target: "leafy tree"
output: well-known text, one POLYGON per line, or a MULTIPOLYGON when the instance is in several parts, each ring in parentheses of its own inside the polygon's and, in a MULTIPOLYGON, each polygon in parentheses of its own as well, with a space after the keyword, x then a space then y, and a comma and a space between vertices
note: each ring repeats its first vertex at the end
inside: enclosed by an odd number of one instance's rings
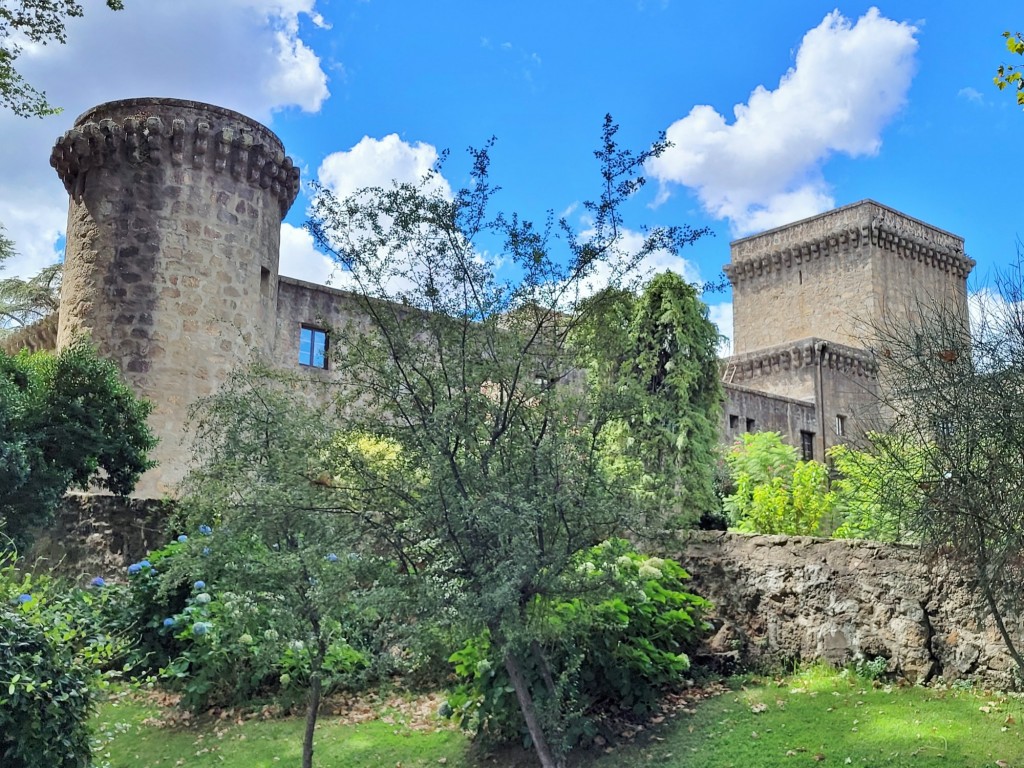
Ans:
POLYGON ((926 548, 942 551, 962 565, 973 581, 1019 671, 1024 672, 1024 658, 1004 620, 1005 615, 1021 616, 1020 586, 1024 573, 1024 422, 1018 417, 1024 407, 1024 274, 1019 260, 1010 270, 997 276, 994 289, 977 294, 977 316, 969 320, 966 307, 949 304, 922 306, 911 318, 878 329, 875 344, 880 356, 880 382, 884 405, 891 414, 891 425, 876 447, 890 471, 890 485, 881 488, 905 502, 902 523, 926 548))
POLYGON ((829 454, 836 476, 832 483, 837 517, 841 522, 832 535, 837 538, 863 538, 884 541, 909 543, 917 541, 916 532, 908 528, 907 511, 919 507, 926 496, 925 470, 929 462, 928 446, 890 441, 885 434, 868 434, 868 448, 863 451, 844 444, 831 447, 829 454))
MULTIPOLYGON (((58 309, 62 264, 57 263, 46 267, 36 275, 28 279, 13 277, 0 279, 0 335, 13 329, 33 323, 52 313, 58 309)), ((0 226, 0 270, 5 261, 14 256, 13 242, 2 235, 2 226, 0 226)))
MULTIPOLYGON (((1009 87, 1017 91, 1016 97, 1018 105, 1024 106, 1024 73, 1019 65, 1000 65, 997 70, 997 74, 993 81, 999 90, 1003 90, 1009 87)), ((1006 48, 1011 54, 1024 55, 1024 34, 1019 32, 1015 34, 1008 31, 1003 33, 1006 43, 1006 48)))
POLYGON ((27 543, 29 528, 49 523, 62 496, 71 488, 97 487, 120 495, 130 493, 141 474, 153 465, 145 455, 156 444, 145 421, 152 405, 136 397, 122 380, 113 362, 100 359, 88 344, 77 343, 56 354, 21 352, 13 356, 0 352, 0 526, 16 547, 27 543))
MULTIPOLYGON (((177 556, 160 561, 164 582, 172 586, 200 579, 202 598, 174 620, 174 633, 189 649, 169 667, 180 679, 190 703, 203 707, 239 674, 228 668, 253 661, 255 643, 273 654, 280 674, 280 646, 286 643, 292 669, 277 678, 283 689, 305 686, 308 705, 302 765, 313 766, 313 736, 322 697, 341 656, 354 653, 346 641, 353 606, 351 595, 376 560, 369 551, 355 558, 358 541, 342 478, 332 457, 342 440, 328 414, 302 400, 303 387, 287 376, 257 364, 236 372, 222 391, 198 404, 194 421, 197 462, 184 481, 180 504, 182 525, 194 534, 183 538, 183 546, 172 545, 177 556), (235 604, 248 599, 274 632, 268 642, 249 638, 241 648, 238 638, 250 628, 242 623, 254 617, 233 617, 220 595, 233 592, 235 604)), ((378 467, 370 456, 387 448, 370 441, 348 441, 349 454, 378 467)), ((268 673, 266 667, 256 673, 256 684, 268 673)))
MULTIPOLYGON (((24 42, 44 45, 51 42, 66 43, 66 19, 81 16, 85 13, 78 0, 0 0, 0 105, 9 108, 19 117, 44 116, 58 113, 60 109, 49 104, 44 93, 29 84, 15 68, 16 61, 22 51, 24 42)), ((123 9, 123 0, 106 0, 106 5, 113 10, 123 9)))
MULTIPOLYGON (((447 199, 430 181, 363 190, 341 202, 321 188, 316 196, 311 231, 350 273, 364 319, 358 327, 337 329, 336 370, 341 380, 341 415, 347 431, 375 435, 397 448, 395 463, 409 469, 392 472, 349 461, 344 487, 367 533, 419 577, 437 614, 470 635, 486 631, 492 652, 504 668, 542 766, 559 765, 566 742, 565 704, 541 709, 534 704, 539 691, 528 677, 525 661, 535 649, 528 608, 540 596, 555 594, 579 553, 614 535, 659 527, 664 516, 641 475, 679 466, 673 458, 659 466, 640 451, 622 455, 624 429, 644 422, 644 398, 619 394, 589 375, 587 357, 573 341, 597 306, 585 299, 599 269, 619 288, 642 258, 660 250, 676 251, 703 234, 683 226, 647 231, 639 250, 624 249, 621 205, 644 184, 637 174, 645 160, 665 149, 662 141, 638 155, 618 148, 615 125, 607 118, 597 156, 602 180, 600 198, 585 204, 593 223, 587 236, 577 235, 565 220, 536 225, 517 216, 492 215, 488 148, 471 151, 473 185, 447 199), (505 279, 499 279, 485 249, 501 246, 505 279)), ((679 345, 660 366, 667 372, 700 351, 679 345)), ((682 385, 656 387, 656 395, 679 403, 682 385)))
POLYGON ((835 504, 835 494, 829 490, 827 468, 819 462, 798 460, 798 449, 782 442, 781 436, 774 432, 745 433, 725 457, 736 491, 724 500, 725 509, 731 516, 738 530, 751 533, 805 535, 817 535, 823 532, 822 526, 829 523, 835 504))

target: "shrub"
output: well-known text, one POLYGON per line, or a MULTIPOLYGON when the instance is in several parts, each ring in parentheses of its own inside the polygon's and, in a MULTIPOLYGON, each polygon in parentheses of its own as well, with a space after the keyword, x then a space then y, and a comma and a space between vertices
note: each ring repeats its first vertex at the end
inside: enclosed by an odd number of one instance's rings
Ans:
POLYGON ((91 713, 92 700, 88 683, 91 671, 57 640, 49 636, 40 623, 27 620, 20 610, 0 605, 0 764, 7 768, 78 768, 88 765, 91 757, 87 721, 91 713))
MULTIPOLYGON (((689 574, 675 561, 638 554, 625 540, 611 540, 580 554, 573 577, 563 583, 555 596, 537 596, 530 605, 531 635, 528 652, 523 654, 523 669, 535 692, 547 692, 535 694, 541 710, 559 700, 568 700, 574 712, 559 712, 566 725, 561 735, 565 746, 573 746, 596 735, 601 717, 615 707, 641 717, 655 709, 661 692, 679 681, 691 665, 686 651, 691 650, 706 627, 701 618, 709 603, 683 589, 689 574)), ((487 739, 506 742, 526 733, 507 671, 493 652, 487 631, 467 640, 450 658, 460 682, 450 699, 444 713, 459 717, 462 725, 487 739)))

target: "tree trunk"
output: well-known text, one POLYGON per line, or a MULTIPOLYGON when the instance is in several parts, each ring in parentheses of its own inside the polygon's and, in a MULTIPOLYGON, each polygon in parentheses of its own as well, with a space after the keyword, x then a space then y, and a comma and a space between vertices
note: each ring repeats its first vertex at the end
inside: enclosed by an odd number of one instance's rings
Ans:
POLYGON ((314 659, 311 665, 315 667, 311 672, 309 695, 309 700, 303 746, 302 768, 313 768, 314 737, 322 691, 321 665, 318 659, 314 659))
POLYGON ((505 666, 516 694, 518 702, 532 740, 542 768, 563 768, 564 764, 562 760, 556 760, 551 751, 545 735, 536 715, 531 694, 521 669, 519 661, 513 654, 508 653, 505 658, 505 666))

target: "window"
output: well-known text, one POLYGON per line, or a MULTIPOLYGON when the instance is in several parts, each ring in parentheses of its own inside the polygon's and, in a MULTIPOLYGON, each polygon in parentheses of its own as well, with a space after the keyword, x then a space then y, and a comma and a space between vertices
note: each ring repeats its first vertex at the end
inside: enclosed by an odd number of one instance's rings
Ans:
POLYGON ((837 436, 844 436, 846 433, 846 417, 843 415, 838 415, 837 413, 835 424, 835 432, 837 436))
POLYGON ((811 461, 814 457, 814 441, 815 433, 807 431, 801 430, 800 434, 801 442, 801 456, 803 461, 811 461))
POLYGON ((328 339, 326 331, 306 326, 302 326, 300 330, 299 361, 301 365, 325 369, 327 368, 327 361, 328 339))
POLYGON ((738 429, 739 425, 739 416, 735 414, 729 414, 729 426, 730 430, 734 430, 738 429))
POLYGON ((756 429, 756 424, 755 419, 751 418, 746 418, 746 432, 754 432, 756 429))

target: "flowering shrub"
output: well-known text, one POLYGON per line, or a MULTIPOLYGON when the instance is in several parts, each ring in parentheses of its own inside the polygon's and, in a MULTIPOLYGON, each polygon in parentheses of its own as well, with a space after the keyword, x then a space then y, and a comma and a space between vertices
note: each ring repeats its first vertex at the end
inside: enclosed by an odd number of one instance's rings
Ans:
MULTIPOLYGON (((683 589, 689 575, 676 561, 640 555, 624 540, 610 540, 581 554, 574 574, 564 579, 555 596, 537 596, 530 607, 528 648, 523 666, 540 710, 556 705, 552 702, 567 701, 574 711, 561 713, 567 725, 562 737, 568 747, 596 735, 601 715, 613 706, 640 716, 655 708, 661 691, 679 682, 690 666, 687 650, 692 650, 706 626, 701 618, 709 603, 683 589)), ((450 659, 461 682, 449 700, 446 712, 459 717, 462 725, 490 739, 506 742, 526 732, 503 659, 493 657, 487 631, 469 639, 450 659)))

